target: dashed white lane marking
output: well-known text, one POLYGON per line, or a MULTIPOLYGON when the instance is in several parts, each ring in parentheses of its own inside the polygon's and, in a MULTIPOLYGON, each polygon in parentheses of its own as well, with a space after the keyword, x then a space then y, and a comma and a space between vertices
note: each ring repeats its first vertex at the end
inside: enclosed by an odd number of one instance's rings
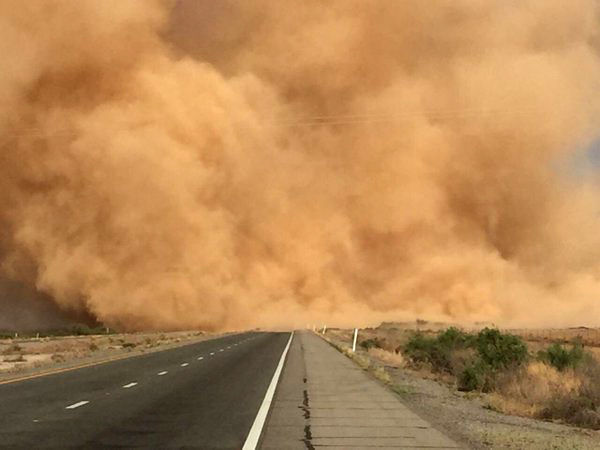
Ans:
POLYGON ((196 359, 198 360, 202 360, 205 358, 201 356, 196 359))
POLYGON ((162 371, 158 373, 158 376, 162 376, 167 374, 169 372, 167 371, 162 371))
POLYGON ((216 353, 212 352, 210 354, 211 356, 215 354, 216 353))
POLYGON ((294 335, 293 331, 282 354, 279 362, 265 396, 245 442, 242 450, 254 450, 257 448, 260 437, 274 396, 275 391, 285 360, 287 354, 294 335))
POLYGON ((65 409, 74 409, 80 407, 89 403, 89 401, 82 401, 75 403, 66 407, 65 409))
POLYGON ((136 386, 139 383, 135 382, 132 382, 123 386, 122 387, 126 389, 136 386))
POLYGON ((181 367, 185 367, 189 365, 189 363, 183 363, 182 362, 181 367))
POLYGON ((225 350, 223 349, 219 349, 219 352, 223 352, 225 350))

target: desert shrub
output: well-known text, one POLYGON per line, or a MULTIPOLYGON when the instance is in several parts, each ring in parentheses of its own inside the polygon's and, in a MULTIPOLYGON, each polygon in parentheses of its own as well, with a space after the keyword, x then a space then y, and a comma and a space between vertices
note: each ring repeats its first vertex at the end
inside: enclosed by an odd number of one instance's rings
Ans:
POLYGON ((369 338, 371 339, 362 340, 359 345, 366 350, 368 350, 372 348, 381 348, 382 346, 380 340, 377 338, 369 338))
POLYGON ((578 368, 574 370, 581 383, 577 393, 573 395, 556 395, 542 413, 542 417, 552 419, 560 419, 568 423, 579 426, 595 429, 600 429, 600 362, 588 354, 584 354, 579 364, 578 368))
POLYGON ((404 346, 404 354, 414 363, 426 363, 430 365, 434 371, 449 371, 451 366, 450 361, 450 349, 439 343, 436 338, 428 337, 420 333, 415 333, 404 346))
POLYGON ((135 348, 137 344, 132 342, 124 342, 122 345, 123 348, 135 348))
POLYGON ((538 359, 545 362, 559 370, 562 371, 568 368, 576 368, 584 360, 584 353, 583 346, 580 342, 575 344, 568 350, 558 343, 554 343, 545 350, 538 352, 538 359))
POLYGON ((518 366, 526 360, 528 355, 527 346, 521 338, 510 334, 505 334, 496 329, 485 328, 484 330, 480 331, 476 338, 476 346, 479 357, 484 364, 495 370, 507 368, 511 366, 518 366))
POLYGON ((17 344, 13 344, 4 350, 2 353, 6 355, 22 352, 22 348, 21 346, 17 344))
POLYGON ((429 337, 417 332, 408 340, 403 349, 403 353, 415 363, 426 363, 430 365, 434 371, 450 373, 453 374, 453 353, 469 346, 471 339, 467 334, 457 329, 452 327, 434 337, 429 337))
POLYGON ((415 333, 403 348, 403 352, 412 362, 429 364, 434 371, 447 373, 456 376, 459 390, 470 391, 474 390, 489 391, 493 389, 495 379, 499 372, 521 365, 528 357, 527 345, 517 336, 502 333, 498 330, 486 328, 475 335, 466 333, 456 328, 452 327, 434 337, 429 337, 419 333, 415 333))
POLYGON ((491 390, 494 384, 495 376, 495 370, 480 359, 475 359, 471 364, 467 365, 458 378, 458 389, 462 391, 475 391, 477 390, 487 392, 491 390))
POLYGON ((99 348, 97 344, 93 342, 89 344, 89 349, 92 351, 97 351, 99 348))
POLYGON ((458 349, 459 348, 463 348, 471 346, 473 342, 473 336, 462 331, 455 327, 451 327, 440 333, 437 337, 437 341, 442 345, 446 347, 458 349))
POLYGON ((479 390, 484 392, 488 392, 494 389, 497 376, 504 370, 517 368, 528 358, 527 345, 517 336, 502 333, 496 329, 486 328, 480 331, 474 339, 469 339, 465 342, 476 349, 476 357, 464 369, 458 376, 458 386, 460 390, 467 391, 479 390))

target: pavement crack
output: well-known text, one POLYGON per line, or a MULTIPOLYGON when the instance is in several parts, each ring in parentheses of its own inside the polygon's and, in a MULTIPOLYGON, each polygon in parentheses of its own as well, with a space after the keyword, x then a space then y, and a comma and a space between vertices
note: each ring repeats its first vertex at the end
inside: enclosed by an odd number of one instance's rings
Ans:
POLYGON ((310 427, 310 425, 306 425, 304 429, 305 437, 303 440, 307 450, 315 450, 315 448, 312 443, 312 435, 310 427))
MULTIPOLYGON (((307 389, 303 389, 303 399, 302 406, 300 406, 304 413, 304 417, 306 421, 306 424, 304 428, 304 437, 303 441, 305 445, 307 450, 314 450, 314 447, 312 443, 312 436, 310 420, 310 401, 307 389)), ((305 384, 307 382, 307 378, 305 376, 303 380, 305 384)))

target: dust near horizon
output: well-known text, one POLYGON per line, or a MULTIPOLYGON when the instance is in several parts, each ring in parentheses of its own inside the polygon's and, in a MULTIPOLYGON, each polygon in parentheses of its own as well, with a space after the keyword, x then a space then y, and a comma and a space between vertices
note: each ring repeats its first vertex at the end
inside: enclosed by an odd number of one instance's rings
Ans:
MULTIPOLYGON (((597 324, 600 311, 600 198, 597 178, 575 176, 572 161, 600 132, 600 6, 597 0, 392 0, 276 1, 46 0, 42 2, 4 1, 0 5, 0 279, 34 288, 67 313, 85 313, 108 325, 129 329, 227 329, 296 326, 317 321, 344 326, 413 317, 535 326, 597 324)), ((26 301, 15 297, 1 297, 4 306, 26 301)))

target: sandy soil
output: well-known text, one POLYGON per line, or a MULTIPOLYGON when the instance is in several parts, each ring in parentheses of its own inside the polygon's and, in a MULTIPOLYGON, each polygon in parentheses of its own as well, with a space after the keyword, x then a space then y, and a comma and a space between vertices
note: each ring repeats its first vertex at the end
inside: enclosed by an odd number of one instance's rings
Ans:
MULTIPOLYGON (((358 347, 355 358, 363 368, 369 366, 369 371, 381 379, 383 373, 386 384, 398 394, 407 405, 417 413, 456 440, 473 449, 577 449, 588 450, 600 448, 600 432, 582 429, 555 423, 501 414, 490 409, 485 395, 459 392, 449 385, 433 379, 428 373, 411 370, 378 358, 378 352, 367 352, 358 347)), ((349 348, 351 344, 351 330, 332 330, 327 332, 326 338, 338 348, 349 348)), ((372 333, 366 332, 360 335, 362 339, 369 336, 382 338, 386 337, 390 346, 405 339, 405 332, 399 329, 391 333, 384 333, 380 331, 372 333)))
POLYGON ((35 339, 6 339, 0 340, 0 380, 3 380, 36 372, 57 369, 143 353, 150 352, 212 338, 218 335, 191 331, 189 332, 146 333, 82 336, 50 337, 35 339))

